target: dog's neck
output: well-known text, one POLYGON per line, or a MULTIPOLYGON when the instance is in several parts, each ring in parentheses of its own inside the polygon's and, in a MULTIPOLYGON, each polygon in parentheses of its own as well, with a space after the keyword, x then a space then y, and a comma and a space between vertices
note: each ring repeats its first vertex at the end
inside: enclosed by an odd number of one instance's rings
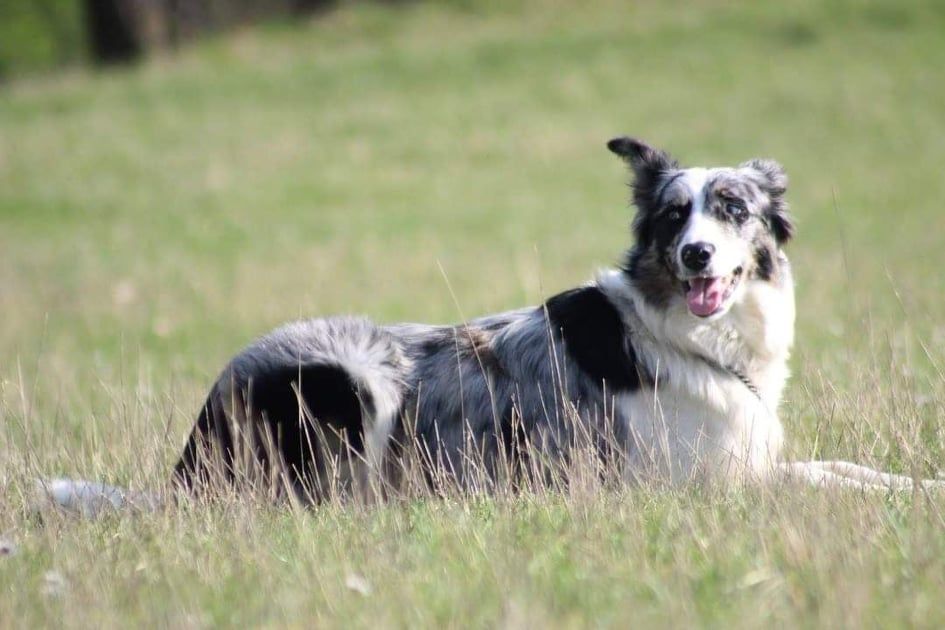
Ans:
POLYGON ((670 348, 683 355, 697 356, 724 369, 745 377, 757 390, 758 395, 773 409, 778 405, 788 376, 787 362, 793 341, 794 311, 793 286, 787 259, 782 256, 782 269, 777 282, 747 281, 742 297, 725 316, 718 320, 707 322, 693 318, 682 301, 665 308, 658 308, 645 298, 627 274, 619 271, 610 271, 600 274, 597 281, 602 290, 621 308, 631 334, 651 339, 656 347, 670 348))

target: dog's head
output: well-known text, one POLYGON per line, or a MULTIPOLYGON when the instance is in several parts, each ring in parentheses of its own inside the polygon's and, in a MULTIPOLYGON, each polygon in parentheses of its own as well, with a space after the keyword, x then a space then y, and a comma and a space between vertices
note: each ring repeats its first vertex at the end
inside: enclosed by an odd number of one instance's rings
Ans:
POLYGON ((792 237, 793 227, 784 198, 787 179, 782 167, 772 160, 751 160, 736 167, 714 168, 682 168, 667 154, 633 138, 621 137, 609 141, 608 148, 624 159, 633 172, 633 201, 638 209, 633 225, 636 242, 630 254, 626 269, 647 300, 660 307, 670 307, 674 300, 684 302, 691 314, 699 318, 714 319, 722 317, 744 297, 746 283, 754 281, 777 282, 783 258, 779 249, 792 237))

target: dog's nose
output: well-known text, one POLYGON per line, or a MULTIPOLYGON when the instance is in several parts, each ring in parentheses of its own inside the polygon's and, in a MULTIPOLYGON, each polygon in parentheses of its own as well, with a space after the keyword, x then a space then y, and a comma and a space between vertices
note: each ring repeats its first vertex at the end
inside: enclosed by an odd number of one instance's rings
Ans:
POLYGON ((695 242, 697 243, 688 244, 683 247, 681 253, 682 262, 689 270, 697 272, 704 270, 708 265, 715 251, 715 246, 706 242, 695 242))

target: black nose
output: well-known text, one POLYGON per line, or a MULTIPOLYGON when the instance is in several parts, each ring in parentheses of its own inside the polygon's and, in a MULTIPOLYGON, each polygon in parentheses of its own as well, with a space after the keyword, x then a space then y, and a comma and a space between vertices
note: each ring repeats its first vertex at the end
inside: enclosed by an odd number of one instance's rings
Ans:
POLYGON ((704 270, 709 263, 715 251, 715 246, 709 243, 703 242, 698 242, 685 245, 682 249, 681 256, 683 264, 690 270, 698 272, 704 270))

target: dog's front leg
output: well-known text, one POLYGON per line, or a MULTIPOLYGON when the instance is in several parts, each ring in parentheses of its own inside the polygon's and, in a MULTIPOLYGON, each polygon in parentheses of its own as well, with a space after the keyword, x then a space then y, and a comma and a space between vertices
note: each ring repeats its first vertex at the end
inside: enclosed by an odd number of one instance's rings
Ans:
MULTIPOLYGON (((798 481, 822 487, 840 487, 887 491, 894 490, 912 490, 915 482, 911 477, 883 472, 849 462, 839 461, 780 462, 776 470, 779 478, 790 481, 798 481)), ((917 480, 924 489, 945 489, 945 480, 917 480)))

